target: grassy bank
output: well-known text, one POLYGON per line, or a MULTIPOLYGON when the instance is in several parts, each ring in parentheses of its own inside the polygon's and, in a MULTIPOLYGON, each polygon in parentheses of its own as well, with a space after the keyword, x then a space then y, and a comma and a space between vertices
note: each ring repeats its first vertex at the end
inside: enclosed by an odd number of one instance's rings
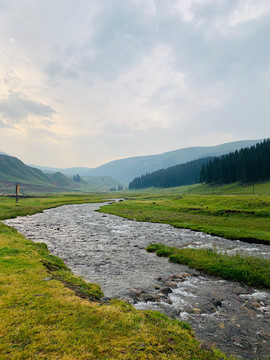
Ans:
POLYGON ((19 216, 31 215, 36 213, 41 212, 45 209, 51 208, 63 205, 70 204, 101 202, 109 198, 111 194, 100 194, 63 194, 57 195, 57 194, 48 196, 27 198, 20 198, 17 204, 15 201, 15 198, 7 197, 0 197, 0 220, 2 220, 19 216))
POLYGON ((249 184, 232 183, 224 185, 216 185, 200 184, 186 185, 168 188, 149 188, 137 190, 130 190, 130 193, 136 194, 140 193, 143 194, 170 194, 181 195, 185 194, 194 195, 270 195, 270 182, 249 183, 249 184))
MULTIPOLYGON (((49 254, 44 244, 35 244, 25 238, 14 230, 0 223, 0 359, 195 359, 205 359, 213 360, 227 358, 217 350, 206 350, 194 337, 187 324, 170 319, 158 313, 149 311, 142 312, 125 303, 118 301, 112 301, 107 304, 96 301, 103 295, 98 285, 85 283, 82 279, 74 276, 60 259, 49 254)), ((101 197, 79 197, 57 197, 37 199, 25 199, 16 204, 13 199, 0 198, 1 219, 13 216, 30 214, 51 207, 67 203, 100 201, 101 197)))
POLYGON ((102 207, 100 211, 139 221, 146 221, 164 223, 168 223, 175 227, 186 228, 232 239, 238 239, 250 242, 258 242, 270 244, 270 196, 240 196, 224 195, 220 196, 216 195, 185 195, 163 194, 134 194, 132 198, 128 197, 129 201, 122 202, 107 206, 102 207))
POLYGON ((169 247, 161 244, 152 244, 145 249, 149 252, 155 252, 159 256, 168 257, 171 262, 187 265, 191 268, 199 270, 209 275, 219 276, 225 279, 238 281, 251 286, 270 288, 270 261, 263 259, 250 256, 248 257, 242 257, 238 255, 232 256, 215 252, 211 250, 199 249, 181 249, 173 247, 169 247))

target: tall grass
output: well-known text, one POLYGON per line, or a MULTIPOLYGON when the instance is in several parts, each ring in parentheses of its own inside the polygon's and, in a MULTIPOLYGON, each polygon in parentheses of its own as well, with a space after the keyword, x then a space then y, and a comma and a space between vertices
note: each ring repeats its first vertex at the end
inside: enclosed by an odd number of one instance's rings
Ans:
POLYGON ((237 254, 233 256, 226 254, 218 253, 209 249, 181 249, 173 247, 169 247, 162 244, 153 244, 148 246, 146 250, 149 252, 155 252, 159 256, 168 257, 171 262, 187 265, 191 268, 198 270, 210 275, 220 276, 225 279, 238 281, 246 284, 252 286, 270 288, 270 261, 268 260, 251 256, 243 257, 237 254))

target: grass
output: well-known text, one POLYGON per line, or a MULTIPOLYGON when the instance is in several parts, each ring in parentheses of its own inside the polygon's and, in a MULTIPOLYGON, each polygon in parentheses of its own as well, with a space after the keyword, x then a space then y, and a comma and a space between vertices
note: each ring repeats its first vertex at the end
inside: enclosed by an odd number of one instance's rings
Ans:
POLYGON ((110 194, 57 194, 53 195, 45 196, 41 197, 25 198, 20 198, 18 203, 15 203, 15 198, 5 197, 0 197, 0 221, 8 218, 13 218, 19 216, 31 215, 36 213, 41 212, 45 209, 51 208, 63 205, 70 204, 101 202, 109 198, 114 197, 110 194))
MULTIPOLYGON (((45 244, 36 244, 26 239, 15 230, 0 223, 0 359, 7 359, 175 359, 212 360, 229 359, 217 349, 207 350, 195 339, 193 333, 187 324, 176 320, 172 320, 157 312, 136 310, 129 304, 116 300, 106 303, 96 301, 103 295, 98 285, 86 283, 82 278, 75 277, 60 259, 49 254, 45 244)), ((13 199, 0 198, 1 219, 12 216, 31 214, 49 207, 70 203, 81 202, 99 201, 104 197, 94 196, 73 196, 25 199, 16 204, 13 199)))
POLYGON ((270 244, 270 196, 234 195, 186 195, 164 194, 155 193, 145 194, 134 193, 133 196, 129 195, 126 201, 103 207, 100 211, 139 221, 146 221, 163 223, 167 223, 179 228, 185 228, 231 239, 238 239, 249 242, 257 242, 266 244, 270 244))
POLYGON ((202 195, 270 195, 270 182, 261 182, 253 184, 254 183, 244 184, 234 183, 223 185, 217 185, 199 184, 187 185, 169 188, 149 188, 138 190, 130 190, 129 193, 138 194, 175 194, 181 195, 185 194, 202 195))
POLYGON ((155 252, 159 256, 168 257, 171 262, 187 265, 191 268, 199 270, 209 275, 219 276, 225 279, 238 281, 251 286, 270 288, 270 261, 265 259, 258 258, 250 256, 246 257, 242 257, 238 255, 230 256, 226 254, 221 254, 211 250, 201 249, 181 249, 173 247, 169 247, 161 244, 153 244, 148 246, 146 250, 149 252, 155 252))

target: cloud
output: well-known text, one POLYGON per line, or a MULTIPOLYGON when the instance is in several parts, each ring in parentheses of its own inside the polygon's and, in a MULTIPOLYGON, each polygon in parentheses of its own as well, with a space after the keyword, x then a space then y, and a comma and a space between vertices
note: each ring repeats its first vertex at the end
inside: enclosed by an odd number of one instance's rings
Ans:
POLYGON ((46 65, 44 68, 45 73, 54 80, 58 77, 61 77, 69 79, 74 79, 74 80, 78 79, 78 73, 74 70, 68 67, 67 67, 58 60, 56 60, 46 65))
POLYGON ((15 92, 16 93, 10 92, 7 98, 0 100, 0 113, 2 117, 2 123, 4 123, 6 127, 12 127, 32 115, 40 117, 51 117, 57 112, 49 106, 44 104, 35 102, 31 100, 24 98, 22 94, 15 92))
MULTIPOLYGON (((268 95, 270 79, 270 52, 268 44, 270 33, 270 9, 269 0, 96 0, 89 1, 57 0, 52 2, 0 1, 0 7, 5 4, 5 10, 0 12, 1 34, 0 70, 3 75, 0 79, 0 140, 2 144, 5 136, 12 136, 16 131, 20 133, 20 148, 26 148, 27 137, 35 136, 37 142, 42 140, 42 155, 57 166, 76 164, 91 166, 118 157, 156 153, 185 146, 209 145, 224 141, 266 136, 269 131, 268 95), (52 141, 62 163, 57 164, 52 152, 46 152, 46 143, 51 147, 52 141)), ((27 157, 31 156, 31 145, 27 145, 27 157)))

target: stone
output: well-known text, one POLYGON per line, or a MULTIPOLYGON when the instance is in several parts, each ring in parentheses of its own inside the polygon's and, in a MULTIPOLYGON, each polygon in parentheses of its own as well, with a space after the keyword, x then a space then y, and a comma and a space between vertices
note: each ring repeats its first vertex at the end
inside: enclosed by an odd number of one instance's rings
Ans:
POLYGON ((172 289, 168 286, 161 288, 162 294, 163 292, 166 296, 170 293, 172 293, 172 289))
POLYGON ((252 306, 256 308, 260 308, 262 305, 257 301, 255 301, 251 303, 252 306))
POLYGON ((153 296, 149 294, 144 295, 142 296, 142 300, 146 302, 160 302, 160 298, 157 296, 153 296))
POLYGON ((164 302, 171 305, 173 303, 171 299, 166 299, 164 302))
POLYGON ((215 307, 217 308, 222 306, 222 304, 221 300, 218 300, 213 298, 212 301, 215 307))

